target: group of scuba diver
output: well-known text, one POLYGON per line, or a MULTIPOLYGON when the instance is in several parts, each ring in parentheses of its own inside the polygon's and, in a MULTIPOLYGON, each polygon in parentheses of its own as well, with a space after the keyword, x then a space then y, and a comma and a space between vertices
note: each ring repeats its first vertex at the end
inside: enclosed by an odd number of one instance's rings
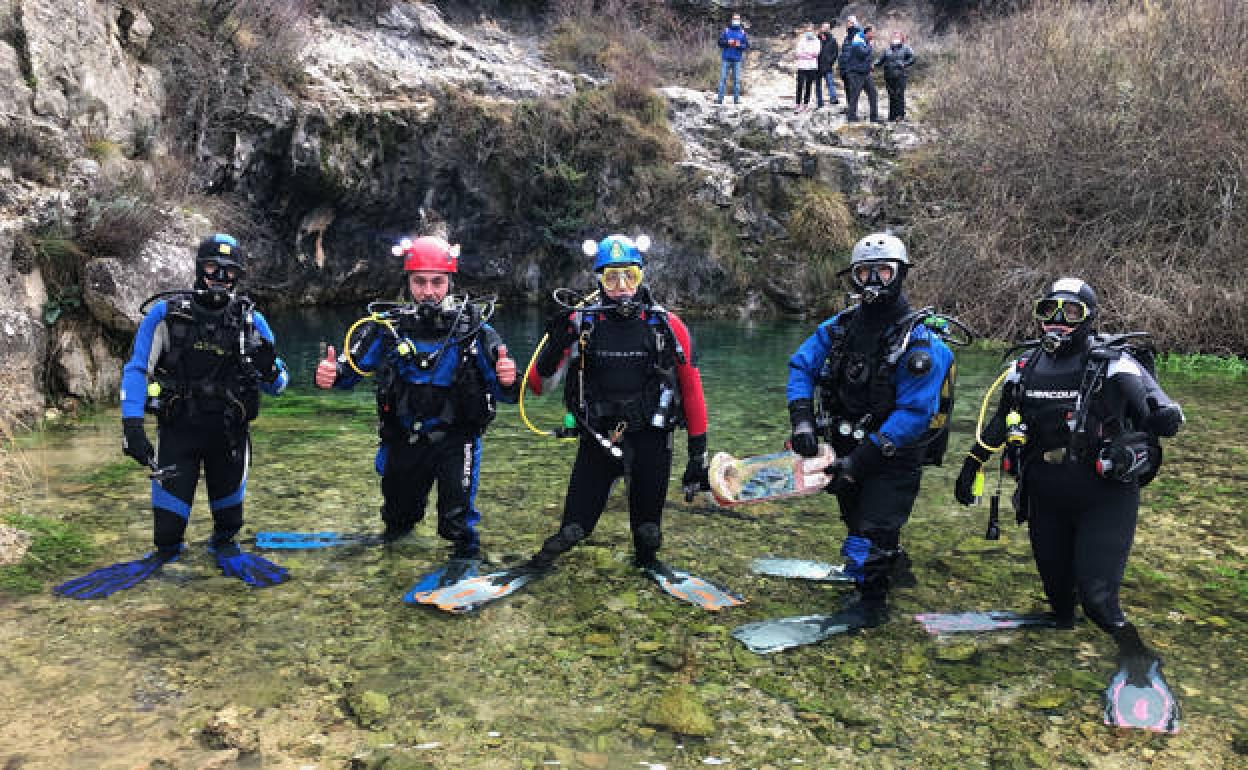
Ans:
MULTIPOLYGON (((404 300, 370 304, 368 314, 349 329, 340 355, 331 346, 314 373, 318 388, 347 389, 375 377, 380 440, 374 465, 381 478, 383 532, 376 536, 323 533, 258 533, 259 548, 311 548, 344 543, 393 543, 412 532, 437 484, 437 533, 451 544, 447 563, 419 579, 403 600, 452 612, 468 612, 548 575, 559 557, 592 535, 617 480, 626 478, 634 565, 671 595, 712 611, 744 603, 743 596, 661 562, 663 512, 672 471, 674 431, 686 430, 688 462, 680 479, 686 502, 708 488, 707 409, 691 334, 679 317, 658 303, 643 280, 648 238, 611 235, 582 245, 592 261, 597 287, 584 297, 562 289, 530 364, 521 373, 490 321, 495 300, 451 294, 460 248, 438 237, 403 238, 392 252, 403 260, 404 300), (502 403, 523 403, 523 388, 539 396, 563 381, 564 425, 545 434, 578 441, 558 530, 526 562, 482 575, 476 506, 482 437, 502 403)), ((1136 335, 1097 334, 1098 297, 1082 279, 1056 280, 1032 309, 1042 336, 1015 347, 1006 368, 985 394, 974 437, 954 486, 956 502, 970 506, 982 495, 985 469, 998 452, 998 494, 993 496, 988 537, 998 536, 997 507, 1002 473, 1018 481, 1013 501, 1018 521, 1026 523, 1049 614, 986 613, 919 617, 934 633, 1021 627, 1074 628, 1077 608, 1117 643, 1120 667, 1106 693, 1106 723, 1171 732, 1178 728, 1178 708, 1160 673, 1160 659, 1123 614, 1118 597, 1135 529, 1140 492, 1161 466, 1161 438, 1176 435, 1184 415, 1153 377, 1151 349, 1136 335), (997 389, 1001 394, 990 418, 988 406, 997 389)), ((790 358, 786 393, 792 431, 786 446, 802 458, 835 457, 823 471, 847 530, 839 565, 769 573, 853 583, 855 594, 834 613, 750 623, 732 633, 751 649, 764 654, 889 621, 889 593, 909 564, 900 539, 919 491, 924 465, 941 464, 948 440, 956 370, 952 347, 971 341, 968 327, 930 308, 912 309, 902 287, 912 264, 904 243, 891 234, 873 233, 855 243, 846 275, 856 303, 821 324, 790 358)), ((222 572, 258 589, 286 581, 287 570, 238 546, 250 453, 249 424, 257 416, 260 391, 278 396, 289 380, 267 322, 241 290, 245 258, 235 238, 218 233, 198 245, 194 289, 160 294, 148 301, 122 379, 123 452, 150 470, 155 551, 56 586, 56 594, 79 599, 101 598, 134 586, 180 556, 201 463, 214 522, 208 548, 222 572), (156 415, 158 446, 149 443, 143 413, 156 415)))

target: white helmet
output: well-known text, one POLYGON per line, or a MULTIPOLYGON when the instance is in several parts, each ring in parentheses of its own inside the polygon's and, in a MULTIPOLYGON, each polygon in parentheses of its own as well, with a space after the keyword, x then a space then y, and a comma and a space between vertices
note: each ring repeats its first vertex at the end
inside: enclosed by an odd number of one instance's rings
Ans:
POLYGON ((893 260, 908 266, 910 263, 906 247, 900 239, 888 233, 873 233, 862 238, 854 245, 851 257, 851 265, 864 261, 883 260, 893 260))
POLYGON ((874 233, 861 238, 853 248, 850 265, 847 270, 851 284, 861 297, 864 303, 891 302, 899 298, 901 285, 910 264, 906 247, 899 238, 887 233, 874 233))

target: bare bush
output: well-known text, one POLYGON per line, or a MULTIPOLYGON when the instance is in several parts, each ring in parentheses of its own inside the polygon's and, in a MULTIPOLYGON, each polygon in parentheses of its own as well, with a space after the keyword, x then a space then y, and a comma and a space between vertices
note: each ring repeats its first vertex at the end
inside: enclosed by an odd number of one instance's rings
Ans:
POLYGON ((1105 326, 1150 329, 1163 344, 1176 349, 1244 352, 1248 343, 1248 275, 1240 265, 1248 239, 1245 193, 1248 152, 1248 84, 1241 65, 1248 50, 1248 4, 1235 0, 1156 0, 1146 3, 1113 0, 1091 3, 1051 0, 1020 14, 984 26, 961 44, 926 112, 940 133, 933 146, 911 159, 898 192, 903 204, 913 209, 912 236, 922 261, 913 278, 923 295, 936 298, 990 335, 1014 337, 1035 333, 1027 307, 1050 280, 1065 274, 1082 276, 1100 291, 1105 326))
POLYGON ((627 79, 651 88, 661 81, 702 88, 714 81, 718 70, 718 50, 715 44, 716 31, 705 25, 689 21, 661 0, 559 0, 553 4, 557 25, 547 44, 547 54, 556 66, 576 72, 591 72, 610 75, 614 80, 627 79))
POLYGON ((305 44, 310 7, 308 0, 285 0, 276 3, 265 0, 156 0, 143 6, 154 27, 153 55, 166 75, 170 102, 165 112, 175 118, 175 135, 184 141, 197 160, 211 155, 214 148, 224 144, 245 113, 248 94, 263 81, 284 85, 296 83, 302 75, 299 55, 305 44))

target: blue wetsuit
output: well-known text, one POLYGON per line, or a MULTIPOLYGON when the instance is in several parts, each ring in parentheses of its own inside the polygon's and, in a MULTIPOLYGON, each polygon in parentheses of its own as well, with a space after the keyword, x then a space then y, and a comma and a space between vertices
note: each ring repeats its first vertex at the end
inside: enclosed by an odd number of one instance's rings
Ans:
POLYGON ((214 523, 213 544, 230 542, 242 526, 250 447, 248 425, 258 411, 259 391, 278 396, 290 381, 284 363, 273 354, 275 339, 266 319, 244 298, 235 298, 223 309, 204 308, 188 295, 156 302, 144 317, 135 335, 131 355, 124 367, 121 388, 122 420, 142 420, 145 410, 157 413, 157 465, 176 468, 173 477, 151 483, 155 547, 167 552, 182 543, 202 465, 214 523), (160 384, 160 394, 149 398, 148 387, 153 382, 160 384))
MULTIPOLYGON (((353 347, 352 358, 360 371, 377 374, 378 404, 381 440, 374 466, 382 478, 384 538, 391 541, 408 533, 422 518, 435 480, 438 485, 438 534, 453 544, 453 558, 477 558, 480 541, 475 527, 481 518, 474 504, 479 478, 481 438, 498 402, 515 403, 519 383, 503 388, 494 373, 502 338, 487 324, 464 340, 424 322, 413 321, 413 328, 397 327, 393 331, 374 323, 353 347)), ((341 360, 334 388, 351 389, 363 378, 341 360)))
POLYGON ((843 548, 847 572, 855 576, 864 599, 884 600, 889 587, 890 573, 900 554, 899 531, 908 519, 919 489, 924 442, 932 437, 929 427, 940 408, 943 385, 954 359, 948 346, 921 323, 911 330, 906 349, 891 370, 885 364, 886 356, 906 341, 894 324, 909 311, 904 299, 885 307, 857 306, 824 322, 792 355, 786 394, 790 403, 812 403, 820 387, 827 438, 840 457, 850 457, 854 483, 841 486, 837 492, 838 503, 849 533, 843 548))

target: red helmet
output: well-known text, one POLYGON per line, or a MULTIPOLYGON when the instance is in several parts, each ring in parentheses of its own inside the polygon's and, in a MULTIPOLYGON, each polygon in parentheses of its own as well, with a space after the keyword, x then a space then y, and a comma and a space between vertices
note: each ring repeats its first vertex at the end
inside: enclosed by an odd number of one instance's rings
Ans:
POLYGON ((460 250, 459 244, 450 244, 441 238, 433 236, 422 236, 416 239, 404 238, 391 250, 393 254, 404 258, 403 268, 405 272, 426 271, 434 271, 452 274, 457 273, 458 261, 460 250))

